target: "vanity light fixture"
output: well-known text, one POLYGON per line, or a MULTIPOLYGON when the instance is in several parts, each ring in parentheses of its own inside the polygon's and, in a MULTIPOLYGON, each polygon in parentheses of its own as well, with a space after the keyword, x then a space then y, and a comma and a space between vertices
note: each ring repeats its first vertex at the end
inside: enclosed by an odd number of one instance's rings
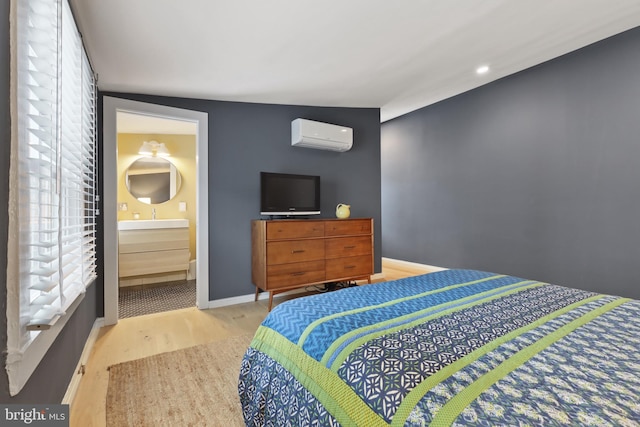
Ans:
POLYGON ((170 154, 164 143, 160 143, 156 141, 144 141, 140 148, 138 153, 144 155, 149 155, 154 157, 158 156, 163 157, 169 157, 170 154))

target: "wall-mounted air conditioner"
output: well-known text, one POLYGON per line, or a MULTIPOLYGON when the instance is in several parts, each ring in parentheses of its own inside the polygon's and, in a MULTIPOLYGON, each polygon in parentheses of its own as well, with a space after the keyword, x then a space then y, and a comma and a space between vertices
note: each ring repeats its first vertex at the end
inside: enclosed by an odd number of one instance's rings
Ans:
POLYGON ((352 128, 298 118, 292 121, 291 127, 292 133, 292 146, 302 147, 326 150, 344 152, 350 150, 353 144, 353 132, 352 128))

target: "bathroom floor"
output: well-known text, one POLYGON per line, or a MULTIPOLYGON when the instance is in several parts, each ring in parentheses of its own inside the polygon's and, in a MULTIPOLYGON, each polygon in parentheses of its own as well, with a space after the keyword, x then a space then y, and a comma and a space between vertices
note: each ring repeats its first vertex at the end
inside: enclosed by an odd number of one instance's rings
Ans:
POLYGON ((167 283, 143 288, 136 286, 131 289, 123 288, 119 289, 119 319, 125 318, 192 307, 196 305, 196 280, 167 283))

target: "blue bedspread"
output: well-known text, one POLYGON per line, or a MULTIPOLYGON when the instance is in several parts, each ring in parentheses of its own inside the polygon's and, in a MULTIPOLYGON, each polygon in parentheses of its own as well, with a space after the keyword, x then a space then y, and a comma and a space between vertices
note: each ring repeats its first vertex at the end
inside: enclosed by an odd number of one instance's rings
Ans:
POLYGON ((261 325, 243 359, 239 382, 239 393, 246 425, 264 426, 334 426, 519 425, 640 425, 640 302, 508 276, 469 270, 449 270, 395 281, 350 288, 325 294, 295 299, 276 306, 261 325))

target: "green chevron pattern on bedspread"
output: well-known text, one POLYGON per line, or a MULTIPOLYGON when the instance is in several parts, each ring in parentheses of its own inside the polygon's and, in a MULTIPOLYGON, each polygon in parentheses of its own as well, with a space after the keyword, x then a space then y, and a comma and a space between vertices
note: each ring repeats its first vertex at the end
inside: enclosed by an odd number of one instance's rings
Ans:
POLYGON ((246 424, 261 426, 322 426, 577 425, 640 425, 640 301, 626 299, 475 270, 447 270, 436 273, 297 299, 278 305, 261 324, 242 362, 238 389, 246 424))

